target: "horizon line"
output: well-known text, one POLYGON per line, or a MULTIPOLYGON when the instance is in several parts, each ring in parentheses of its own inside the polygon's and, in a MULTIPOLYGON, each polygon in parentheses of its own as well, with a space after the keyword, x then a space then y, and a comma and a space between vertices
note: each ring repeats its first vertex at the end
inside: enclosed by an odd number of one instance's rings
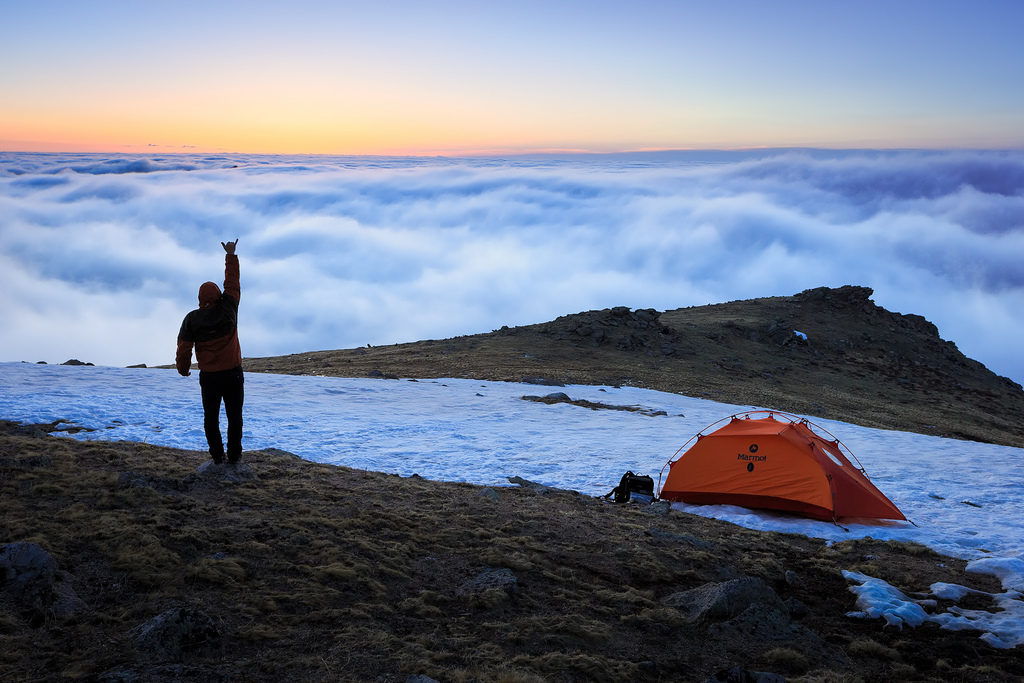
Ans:
POLYGON ((12 149, 0 148, 0 154, 31 154, 48 155, 71 154, 94 155, 121 155, 144 156, 148 154, 177 155, 213 154, 276 157, 393 157, 408 158, 485 158, 492 157, 585 156, 648 155, 675 153, 746 153, 787 151, 850 152, 885 152, 890 153, 911 152, 1024 152, 1024 145, 1011 145, 1000 147, 976 146, 921 147, 909 146, 890 146, 868 147, 857 146, 757 145, 729 147, 675 147, 627 149, 610 151, 564 148, 545 148, 526 150, 507 150, 499 149, 477 150, 441 150, 417 153, 413 152, 385 152, 363 153, 328 152, 258 152, 184 146, 177 147, 150 145, 151 149, 113 150, 80 150, 68 149, 54 150, 12 149))

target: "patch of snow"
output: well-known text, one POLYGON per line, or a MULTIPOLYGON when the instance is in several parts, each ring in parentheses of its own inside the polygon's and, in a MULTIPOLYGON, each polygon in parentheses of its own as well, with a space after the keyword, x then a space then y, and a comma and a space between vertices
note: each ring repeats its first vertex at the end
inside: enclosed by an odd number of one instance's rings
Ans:
POLYGON ((966 571, 974 573, 989 575, 999 578, 1004 586, 1013 590, 1024 592, 1024 555, 1017 557, 991 557, 975 560, 968 564, 966 571))
MULTIPOLYGON (((923 609, 925 605, 934 607, 934 600, 911 600, 900 591, 883 580, 871 577, 859 572, 844 571, 843 576, 859 585, 850 586, 850 591, 856 594, 858 611, 851 612, 846 615, 855 618, 885 619, 886 626, 893 626, 902 630, 904 624, 915 628, 926 622, 933 622, 948 630, 982 630, 981 640, 996 648, 1011 648, 1024 643, 1024 603, 1019 592, 1011 590, 1001 594, 990 594, 998 611, 968 610, 953 605, 947 612, 930 613, 923 609)), ((936 583, 931 586, 932 593, 936 597, 958 601, 967 594, 982 592, 946 583, 936 583)))

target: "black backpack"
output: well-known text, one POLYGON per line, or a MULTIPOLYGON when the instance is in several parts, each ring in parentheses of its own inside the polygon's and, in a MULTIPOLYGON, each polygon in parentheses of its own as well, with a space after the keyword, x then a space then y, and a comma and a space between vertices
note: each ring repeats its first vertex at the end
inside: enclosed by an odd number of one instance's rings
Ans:
POLYGON ((605 498, 613 497, 614 503, 624 503, 632 501, 650 503, 654 498, 654 483, 652 477, 627 471, 620 480, 620 484, 611 491, 605 498))

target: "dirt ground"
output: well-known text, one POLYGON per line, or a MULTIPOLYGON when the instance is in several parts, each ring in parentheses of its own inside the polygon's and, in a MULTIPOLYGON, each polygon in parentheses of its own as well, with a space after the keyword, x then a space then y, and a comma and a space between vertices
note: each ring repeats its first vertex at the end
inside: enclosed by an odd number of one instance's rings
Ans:
POLYGON ((796 535, 755 532, 718 521, 649 506, 619 505, 571 492, 523 487, 495 488, 408 478, 313 463, 279 451, 246 452, 247 479, 196 473, 206 454, 133 443, 80 442, 51 436, 16 436, 8 423, 0 436, 0 543, 36 542, 55 558, 64 594, 69 587, 84 605, 74 615, 58 614, 53 604, 19 605, 8 596, 0 600, 0 680, 193 681, 405 681, 413 673, 444 682, 701 681, 730 667, 775 672, 792 681, 1019 681, 1024 674, 1024 649, 993 650, 973 632, 950 632, 933 627, 883 629, 883 621, 847 618, 856 601, 840 571, 855 570, 885 579, 909 593, 923 591, 939 580, 999 592, 992 578, 964 573, 964 561, 938 556, 920 545, 862 540, 831 545, 796 535), (792 608, 792 622, 693 624, 662 600, 681 591, 742 577, 761 577, 792 608), (173 607, 199 610, 215 622, 219 641, 166 661, 138 651, 131 630, 173 607), (514 584, 473 592, 474 579, 495 568, 514 578, 514 584))

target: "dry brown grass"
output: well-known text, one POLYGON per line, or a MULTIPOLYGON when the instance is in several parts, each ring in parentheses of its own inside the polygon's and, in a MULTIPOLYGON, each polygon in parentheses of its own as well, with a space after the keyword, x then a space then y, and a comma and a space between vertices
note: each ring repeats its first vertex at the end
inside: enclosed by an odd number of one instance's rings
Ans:
POLYGON ((755 660, 758 667, 786 674, 802 674, 807 672, 810 666, 810 662, 804 654, 787 647, 780 647, 768 651, 755 660))
POLYGON ((846 651, 855 656, 872 658, 885 661, 899 661, 901 657, 898 651, 874 640, 868 639, 861 639, 851 643, 846 647, 846 651))
POLYGON ((212 616, 230 647, 215 661, 197 656, 180 664, 200 679, 400 682, 414 672, 444 681, 701 681, 722 668, 738 665, 821 681, 889 680, 912 671, 915 680, 1013 680, 1024 674, 1022 653, 988 649, 973 634, 906 629, 900 634, 881 630, 880 623, 846 619, 854 600, 839 572, 873 555, 877 567, 895 566, 918 586, 946 580, 991 590, 984 577, 963 574, 963 561, 936 558, 908 545, 863 540, 830 547, 804 537, 761 533, 675 512, 664 517, 566 492, 540 495, 522 488, 499 489, 497 501, 480 496, 481 487, 324 466, 277 453, 256 451, 244 456, 261 480, 243 485, 190 478, 204 455, 131 443, 108 444, 0 436, 0 543, 34 540, 50 552, 89 611, 67 620, 0 601, 0 680, 91 679, 119 664, 151 671, 127 638, 131 628, 174 606, 197 608, 212 616), (671 593, 742 575, 762 575, 784 598, 795 597, 811 609, 803 624, 849 656, 847 665, 775 641, 724 645, 659 601, 671 593), (519 581, 516 595, 497 590, 460 598, 456 589, 487 566, 511 569, 519 581), (798 589, 784 583, 787 569, 798 573, 806 585, 798 589), (701 551, 672 537, 706 541, 701 551))

